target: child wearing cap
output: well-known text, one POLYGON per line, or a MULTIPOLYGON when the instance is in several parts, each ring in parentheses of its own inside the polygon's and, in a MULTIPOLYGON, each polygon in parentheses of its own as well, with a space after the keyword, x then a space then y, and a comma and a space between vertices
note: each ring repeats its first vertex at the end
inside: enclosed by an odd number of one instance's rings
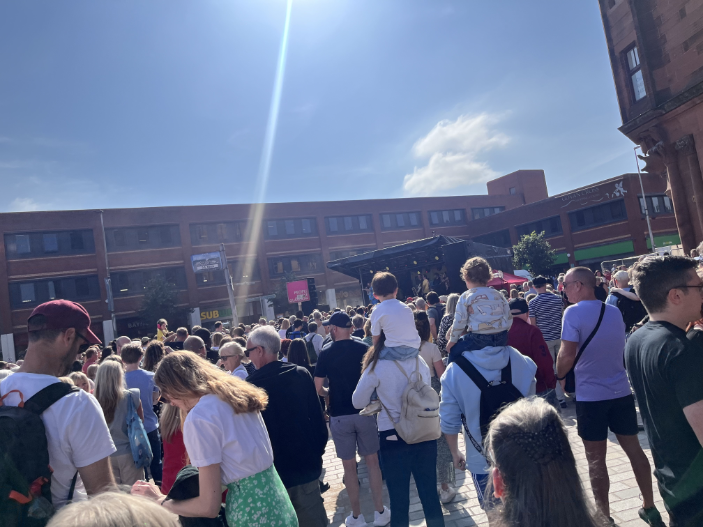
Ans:
POLYGON ((498 347, 507 345, 508 337, 508 331, 512 324, 512 317, 508 303, 505 297, 496 290, 486 286, 492 277, 491 267, 485 259, 478 257, 468 259, 460 271, 468 289, 461 296, 458 302, 451 331, 451 337, 446 347, 449 353, 448 362, 452 362, 465 351, 470 351, 482 349, 486 347, 498 347))
MULTIPOLYGON (((372 312, 370 317, 372 338, 374 348, 382 347, 378 360, 402 360, 418 357, 421 341, 415 323, 413 312, 406 304, 396 299, 398 291, 398 285, 396 277, 388 272, 379 272, 374 275, 371 284, 374 292, 374 296, 379 302, 372 312)), ((382 407, 375 391, 372 395, 370 404, 361 411, 359 415, 370 415, 380 412, 382 407)))

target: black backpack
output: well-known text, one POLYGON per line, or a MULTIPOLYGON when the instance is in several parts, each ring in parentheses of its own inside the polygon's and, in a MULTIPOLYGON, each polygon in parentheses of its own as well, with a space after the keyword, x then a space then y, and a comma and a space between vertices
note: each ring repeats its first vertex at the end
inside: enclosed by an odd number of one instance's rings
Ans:
POLYGON ((617 292, 612 293, 617 299, 617 306, 621 313, 626 327, 626 332, 630 331, 634 325, 641 321, 648 314, 641 301, 636 301, 625 297, 617 292))
MULTIPOLYGON (((482 443, 486 436, 491 422, 505 406, 524 397, 522 393, 512 384, 512 375, 510 358, 507 364, 501 371, 501 380, 499 384, 492 384, 487 381, 468 359, 460 355, 455 361, 456 363, 476 385, 481 390, 480 405, 480 415, 479 419, 482 443)), ((467 435, 478 452, 483 454, 483 449, 473 437, 467 426, 465 417, 462 413, 461 419, 467 435)))
MULTIPOLYGON (((0 399, 0 518, 3 525, 30 527, 40 527, 46 525, 54 511, 51 494, 51 476, 52 470, 49 465, 48 441, 41 414, 61 398, 72 392, 77 392, 80 388, 61 382, 52 384, 41 390, 28 400, 20 403, 19 407, 2 406, 2 399, 16 390, 10 392, 0 399)), ((68 497, 68 502, 72 500, 78 472, 72 480, 68 497)))
POLYGON ((313 342, 314 338, 314 334, 308 334, 309 338, 305 337, 306 346, 309 362, 312 366, 317 362, 318 356, 315 350, 314 344, 313 342))

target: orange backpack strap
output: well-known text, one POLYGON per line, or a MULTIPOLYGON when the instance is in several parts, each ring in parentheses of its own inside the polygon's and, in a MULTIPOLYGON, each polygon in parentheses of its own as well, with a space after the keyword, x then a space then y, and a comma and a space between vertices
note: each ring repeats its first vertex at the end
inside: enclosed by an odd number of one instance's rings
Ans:
POLYGON ((20 398, 20 402, 18 406, 18 407, 23 408, 24 406, 24 400, 22 392, 16 389, 8 392, 4 395, 5 396, 0 397, 0 406, 3 406, 3 402, 6 397, 12 393, 18 393, 20 398))

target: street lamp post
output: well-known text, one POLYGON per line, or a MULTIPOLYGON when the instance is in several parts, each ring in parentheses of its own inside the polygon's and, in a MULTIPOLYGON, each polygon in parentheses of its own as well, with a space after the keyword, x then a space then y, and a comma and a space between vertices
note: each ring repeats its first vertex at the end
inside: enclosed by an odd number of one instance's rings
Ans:
POLYGON ((641 189, 643 206, 648 228, 649 235, 651 247, 651 251, 654 252, 656 251, 655 243, 651 226, 651 222, 648 210, 648 207, 644 190, 640 167, 639 162, 639 158, 637 155, 637 151, 639 148, 641 152, 641 148, 638 144, 634 149, 638 173, 639 181, 641 189))

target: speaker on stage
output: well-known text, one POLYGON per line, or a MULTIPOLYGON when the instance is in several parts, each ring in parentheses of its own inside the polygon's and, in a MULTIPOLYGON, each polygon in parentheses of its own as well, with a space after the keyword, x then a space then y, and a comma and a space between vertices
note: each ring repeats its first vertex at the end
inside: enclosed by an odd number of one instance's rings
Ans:
POLYGON ((449 279, 450 283, 450 292, 460 294, 467 290, 464 280, 460 276, 461 268, 468 258, 466 243, 462 242, 449 244, 442 247, 442 251, 444 255, 444 261, 449 279))

